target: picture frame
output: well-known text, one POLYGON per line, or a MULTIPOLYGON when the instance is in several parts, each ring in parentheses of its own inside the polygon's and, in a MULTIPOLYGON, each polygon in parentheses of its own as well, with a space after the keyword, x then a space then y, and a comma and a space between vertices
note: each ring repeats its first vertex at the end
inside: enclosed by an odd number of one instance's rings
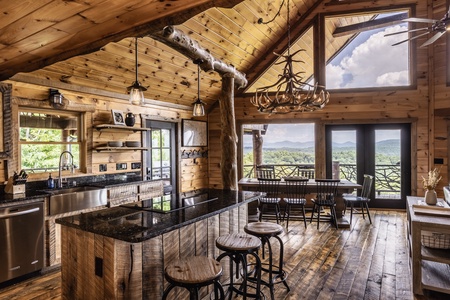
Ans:
POLYGON ((122 111, 116 110, 111 110, 111 112, 114 126, 115 125, 125 125, 125 119, 122 111))
POLYGON ((182 146, 187 147, 200 147, 207 146, 207 121, 199 121, 187 119, 182 119, 182 146))

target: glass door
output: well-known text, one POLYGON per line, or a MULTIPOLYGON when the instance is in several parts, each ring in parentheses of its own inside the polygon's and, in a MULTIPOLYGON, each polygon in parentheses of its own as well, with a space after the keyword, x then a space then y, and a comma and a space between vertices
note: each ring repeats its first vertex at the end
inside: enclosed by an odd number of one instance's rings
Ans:
POLYGON ((147 153, 146 162, 147 178, 151 180, 162 180, 164 187, 164 194, 176 193, 176 181, 175 144, 175 130, 176 126, 175 123, 148 120, 146 123, 147 128, 151 128, 149 133, 150 137, 149 138, 150 144, 147 153))
POLYGON ((327 177, 345 179, 362 184, 364 174, 374 175, 374 188, 372 192, 370 205, 374 207, 393 208, 404 208, 406 204, 406 195, 410 195, 411 184, 410 124, 365 124, 361 125, 331 125, 326 127, 327 159, 327 177))

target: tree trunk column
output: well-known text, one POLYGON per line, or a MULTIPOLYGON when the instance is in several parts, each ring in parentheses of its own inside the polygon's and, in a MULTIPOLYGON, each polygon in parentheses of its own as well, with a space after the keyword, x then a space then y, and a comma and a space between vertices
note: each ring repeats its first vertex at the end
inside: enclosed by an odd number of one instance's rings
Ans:
POLYGON ((234 106, 234 75, 230 73, 222 75, 222 87, 219 100, 220 106, 221 123, 222 127, 221 136, 222 155, 221 160, 221 171, 222 175, 223 189, 236 190, 238 186, 237 173, 237 139, 234 106))
POLYGON ((263 145, 263 139, 262 135, 261 130, 252 130, 253 152, 253 158, 254 163, 253 164, 254 176, 256 179, 256 166, 261 165, 262 165, 263 159, 262 147, 263 145))

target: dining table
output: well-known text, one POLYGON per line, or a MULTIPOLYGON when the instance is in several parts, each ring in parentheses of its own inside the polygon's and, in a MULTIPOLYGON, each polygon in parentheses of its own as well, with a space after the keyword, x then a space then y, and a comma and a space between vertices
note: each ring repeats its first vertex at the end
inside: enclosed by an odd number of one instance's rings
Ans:
MULTIPOLYGON (((337 190, 337 194, 335 195, 336 207, 336 213, 337 223, 339 228, 350 228, 350 222, 343 213, 345 209, 345 205, 343 195, 349 193, 353 193, 355 190, 363 188, 360 184, 355 183, 348 180, 341 179, 338 185, 337 190)), ((238 183, 239 189, 245 191, 258 191, 259 183, 257 178, 241 178, 238 183)), ((309 179, 306 189, 306 193, 307 207, 312 207, 312 199, 314 198, 316 191, 316 184, 315 179, 309 179)), ((283 194, 286 189, 286 183, 283 178, 280 179, 279 186, 281 202, 283 202, 283 194)))

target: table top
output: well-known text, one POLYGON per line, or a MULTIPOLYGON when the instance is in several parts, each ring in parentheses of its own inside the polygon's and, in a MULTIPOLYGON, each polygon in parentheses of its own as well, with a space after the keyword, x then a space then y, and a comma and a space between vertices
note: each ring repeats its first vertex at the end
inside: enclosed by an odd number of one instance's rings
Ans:
MULTIPOLYGON (((346 180, 341 180, 337 188, 356 189, 363 187, 359 184, 346 180)), ((239 185, 243 185, 254 186, 258 185, 258 179, 256 178, 242 178, 238 183, 239 185)), ((316 184, 315 179, 309 179, 307 186, 314 186, 315 188, 316 184)), ((281 178, 280 185, 285 185, 286 183, 283 178, 282 180, 281 178)))
MULTIPOLYGON (((165 212, 155 210, 150 207, 146 207, 149 200, 112 208, 56 219, 56 223, 67 226, 73 227, 81 230, 132 243, 141 242, 165 233, 196 222, 209 217, 229 210, 239 206, 259 199, 262 194, 259 192, 237 191, 214 189, 205 189, 196 192, 203 197, 207 194, 206 200, 184 207, 180 207, 165 212)), ((194 193, 182 193, 177 195, 174 200, 179 203, 184 203, 186 199, 192 200, 194 193)))

